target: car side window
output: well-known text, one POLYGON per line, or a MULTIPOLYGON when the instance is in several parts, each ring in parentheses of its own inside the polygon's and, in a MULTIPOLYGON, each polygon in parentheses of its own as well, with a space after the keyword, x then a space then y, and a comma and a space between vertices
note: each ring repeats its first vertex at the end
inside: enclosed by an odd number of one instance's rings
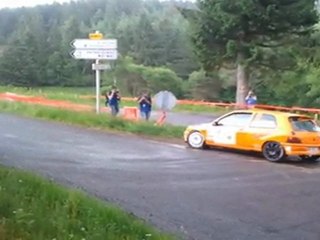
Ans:
POLYGON ((254 118, 250 125, 250 127, 255 128, 264 128, 273 129, 277 127, 277 121, 275 117, 271 114, 257 114, 254 118))
POLYGON ((294 117, 290 117, 289 120, 291 124, 294 131, 314 132, 320 131, 318 129, 318 127, 311 119, 305 118, 294 117))
POLYGON ((241 127, 245 126, 250 122, 252 115, 252 113, 234 113, 225 117, 220 120, 219 120, 218 124, 224 126, 228 126, 241 127))

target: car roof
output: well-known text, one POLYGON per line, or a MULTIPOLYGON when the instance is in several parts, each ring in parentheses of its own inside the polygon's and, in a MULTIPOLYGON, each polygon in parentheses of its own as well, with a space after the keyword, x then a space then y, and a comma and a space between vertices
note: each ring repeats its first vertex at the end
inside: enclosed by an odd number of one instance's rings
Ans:
POLYGON ((299 114, 288 112, 276 111, 272 110, 256 109, 248 109, 244 110, 234 110, 233 112, 250 113, 260 113, 271 114, 280 116, 285 117, 297 117, 312 118, 306 115, 300 114, 299 114))

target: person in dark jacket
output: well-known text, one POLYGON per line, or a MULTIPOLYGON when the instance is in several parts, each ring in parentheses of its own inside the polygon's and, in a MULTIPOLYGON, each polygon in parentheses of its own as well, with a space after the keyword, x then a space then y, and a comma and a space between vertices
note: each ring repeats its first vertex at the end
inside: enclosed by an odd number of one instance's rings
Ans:
POLYGON ((148 121, 150 117, 152 108, 152 100, 149 93, 144 92, 138 99, 139 106, 141 118, 142 118, 148 121))
POLYGON ((253 106, 257 104, 257 97, 254 93, 253 91, 249 91, 249 92, 245 99, 246 105, 249 107, 253 106))
POLYGON ((119 103, 121 99, 121 97, 119 91, 116 87, 113 87, 111 91, 107 94, 107 98, 108 104, 110 108, 112 116, 116 116, 119 112, 119 103))

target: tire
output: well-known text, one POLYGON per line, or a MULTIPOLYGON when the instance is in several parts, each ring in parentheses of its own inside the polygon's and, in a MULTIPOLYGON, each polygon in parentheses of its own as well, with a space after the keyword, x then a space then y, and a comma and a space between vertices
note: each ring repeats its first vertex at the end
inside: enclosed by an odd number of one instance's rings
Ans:
POLYGON ((313 162, 317 162, 319 160, 320 156, 302 156, 301 159, 305 161, 313 162))
POLYGON ((286 156, 284 148, 282 147, 280 143, 274 141, 270 141, 265 143, 262 148, 262 153, 265 159, 266 159, 271 162, 279 162, 285 159, 286 156))
POLYGON ((196 149, 204 149, 205 147, 205 138, 201 133, 197 131, 194 131, 190 133, 187 138, 187 142, 190 147, 196 149))

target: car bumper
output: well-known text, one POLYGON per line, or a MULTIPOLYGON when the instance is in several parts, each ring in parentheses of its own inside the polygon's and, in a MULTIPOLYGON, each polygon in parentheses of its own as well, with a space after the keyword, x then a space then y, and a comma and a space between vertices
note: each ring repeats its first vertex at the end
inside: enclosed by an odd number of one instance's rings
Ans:
POLYGON ((284 144, 283 146, 287 155, 292 156, 297 155, 301 155, 312 156, 319 155, 320 157, 320 145, 311 145, 293 144, 284 144))
POLYGON ((190 131, 185 131, 184 134, 184 141, 187 142, 187 138, 190 133, 190 131))

